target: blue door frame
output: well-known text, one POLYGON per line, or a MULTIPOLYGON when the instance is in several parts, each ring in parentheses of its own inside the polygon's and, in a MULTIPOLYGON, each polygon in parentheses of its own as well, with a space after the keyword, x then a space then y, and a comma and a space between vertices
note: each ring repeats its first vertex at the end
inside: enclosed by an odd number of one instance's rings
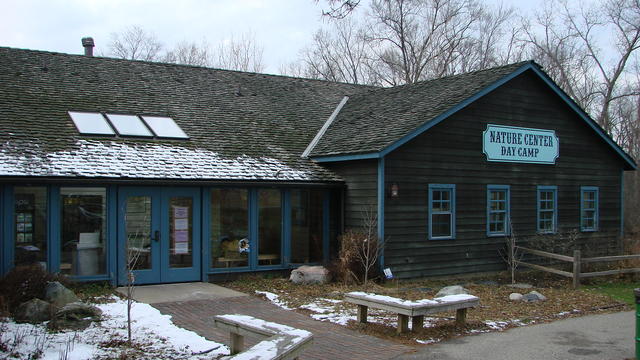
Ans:
POLYGON ((120 187, 118 201, 118 282, 122 284, 126 283, 127 235, 125 230, 126 210, 126 202, 128 197, 135 196, 149 196, 151 201, 150 235, 152 239, 151 244, 151 269, 134 271, 136 284, 143 284, 175 282, 198 281, 202 279, 201 252, 201 196, 199 188, 135 187, 120 187), (173 197, 188 197, 192 199, 192 213, 191 217, 192 225, 192 248, 190 249, 192 262, 189 267, 174 268, 170 267, 170 226, 169 222, 171 209, 169 200, 173 197))

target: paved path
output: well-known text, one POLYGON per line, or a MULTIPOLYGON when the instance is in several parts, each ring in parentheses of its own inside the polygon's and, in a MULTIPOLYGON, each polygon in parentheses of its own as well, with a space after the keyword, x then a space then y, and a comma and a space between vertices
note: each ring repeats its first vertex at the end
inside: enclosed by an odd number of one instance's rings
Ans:
POLYGON ((505 360, 518 359, 524 360, 543 359, 547 360, 598 359, 615 359, 620 360, 634 357, 635 312, 619 312, 621 313, 604 314, 567 319, 549 323, 516 328, 500 333, 490 333, 460 338, 443 343, 422 348, 415 354, 399 356, 395 359, 434 359, 443 360, 482 359, 505 360))
MULTIPOLYGON (((172 315, 173 322, 179 326, 194 331, 210 340, 229 344, 229 333, 221 331, 213 327, 212 316, 219 314, 244 314, 310 331, 314 334, 314 345, 302 354, 301 359, 335 360, 342 359, 352 360, 367 359, 389 359, 404 353, 412 352, 415 348, 370 336, 364 335, 335 324, 313 320, 308 316, 296 312, 282 309, 270 303, 252 296, 224 296, 217 298, 181 301, 161 302, 156 302, 152 305, 165 314, 172 315)), ((247 338, 247 345, 252 346, 258 340, 247 338)), ((173 291, 180 291, 176 287, 173 291)), ((143 292, 136 290, 138 294, 143 292)))

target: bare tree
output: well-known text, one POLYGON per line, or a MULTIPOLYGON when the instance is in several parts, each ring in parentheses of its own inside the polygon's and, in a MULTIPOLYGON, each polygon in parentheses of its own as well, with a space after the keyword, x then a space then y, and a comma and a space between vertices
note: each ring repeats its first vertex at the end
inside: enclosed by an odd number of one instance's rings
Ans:
MULTIPOLYGON (((326 0, 329 6, 329 10, 323 10, 322 12, 323 16, 327 16, 331 18, 338 19, 342 19, 346 17, 352 13, 359 5, 361 0, 326 0)), ((315 1, 319 3, 319 0, 315 1)))
POLYGON ((153 61, 158 60, 162 49, 162 45, 157 39, 154 33, 148 32, 136 25, 132 25, 120 33, 112 33, 109 45, 111 55, 118 58, 133 60, 138 60, 153 61))
POLYGON ((239 38, 231 37, 228 41, 221 44, 218 49, 216 66, 226 69, 245 71, 260 72, 264 70, 263 55, 263 48, 257 44, 254 34, 248 33, 244 33, 239 38))
POLYGON ((613 103, 629 96, 638 96, 636 90, 629 86, 629 79, 626 75, 628 64, 637 58, 636 52, 640 46, 640 0, 608 0, 593 5, 584 3, 573 7, 566 1, 559 3, 547 2, 544 8, 536 13, 534 22, 526 22, 523 28, 524 39, 530 46, 530 55, 544 66, 546 70, 566 92, 584 108, 593 113, 601 126, 609 133, 615 136, 615 129, 618 119, 612 118, 612 109, 613 103), (602 34, 612 34, 613 40, 609 36, 603 37, 602 34))
POLYGON ((340 21, 332 22, 331 30, 319 29, 313 37, 313 43, 303 51, 302 61, 306 69, 306 74, 319 78, 331 81, 359 84, 365 84, 374 82, 370 79, 369 68, 367 63, 369 56, 369 46, 362 31, 352 19, 347 19, 340 21))
POLYGON ((204 41, 199 45, 194 42, 182 41, 173 49, 165 53, 163 60, 165 62, 201 66, 207 66, 211 65, 211 53, 209 44, 205 41, 204 41))
POLYGON ((370 39, 376 54, 376 61, 380 63, 376 68, 381 79, 390 86, 402 83, 411 83, 421 80, 446 75, 451 72, 450 66, 461 55, 459 51, 472 31, 472 26, 478 21, 479 9, 477 2, 470 0, 373 0, 371 4, 369 26, 370 39))

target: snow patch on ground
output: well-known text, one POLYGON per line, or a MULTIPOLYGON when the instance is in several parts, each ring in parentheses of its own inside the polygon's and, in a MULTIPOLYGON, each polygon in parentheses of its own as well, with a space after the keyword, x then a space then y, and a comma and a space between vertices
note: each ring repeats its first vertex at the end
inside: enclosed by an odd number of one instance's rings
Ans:
POLYGON ((264 291, 257 291, 256 289, 255 293, 261 295, 265 296, 269 301, 285 310, 291 310, 293 309, 286 305, 286 303, 280 300, 278 295, 270 292, 264 291))
MULTIPOLYGON (((77 360, 105 358, 111 358, 122 349, 111 347, 102 347, 105 343, 127 339, 126 301, 114 298, 114 302, 95 305, 103 311, 103 321, 94 323, 83 331, 68 331, 53 333, 48 332, 45 324, 18 324, 12 321, 0 322, 0 340, 15 345, 10 347, 20 359, 27 359, 37 348, 42 350, 42 359, 59 360, 66 352, 66 358, 77 360)), ((142 303, 134 303, 132 310, 132 331, 135 342, 141 344, 150 358, 179 359, 188 359, 192 360, 207 359, 229 353, 228 348, 220 343, 209 341, 193 332, 178 327, 173 324, 169 315, 164 315, 150 305, 142 303), (217 348, 206 355, 192 355, 213 348, 217 348)), ((9 354, 0 352, 1 358, 9 354)))

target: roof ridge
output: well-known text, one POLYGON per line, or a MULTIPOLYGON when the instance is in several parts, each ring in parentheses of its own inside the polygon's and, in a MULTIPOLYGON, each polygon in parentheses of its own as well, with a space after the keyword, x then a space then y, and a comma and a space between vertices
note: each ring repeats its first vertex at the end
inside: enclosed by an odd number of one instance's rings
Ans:
POLYGON ((62 52, 46 50, 38 50, 22 48, 17 48, 5 46, 0 46, 0 50, 4 49, 6 50, 27 52, 44 54, 65 56, 93 61, 101 60, 102 61, 126 62, 171 67, 188 68, 208 70, 223 72, 234 73, 251 76, 262 76, 285 79, 296 80, 300 80, 316 82, 327 84, 333 84, 364 88, 380 88, 373 85, 358 84, 343 82, 333 81, 303 77, 299 77, 287 75, 255 72, 221 68, 198 65, 175 63, 160 61, 154 61, 134 59, 124 59, 115 57, 103 56, 87 56, 83 54, 74 54, 62 52))

